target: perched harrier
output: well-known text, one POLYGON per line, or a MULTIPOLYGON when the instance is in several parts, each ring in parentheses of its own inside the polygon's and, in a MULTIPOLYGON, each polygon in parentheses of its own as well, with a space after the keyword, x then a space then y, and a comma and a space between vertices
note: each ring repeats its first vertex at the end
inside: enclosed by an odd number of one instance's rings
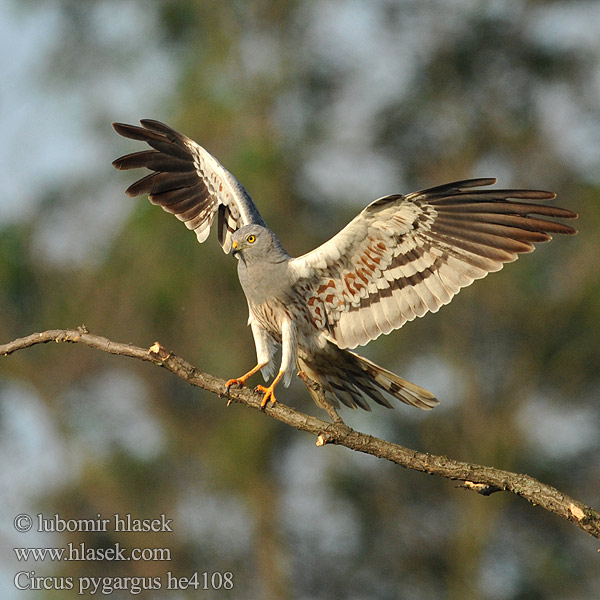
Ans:
MULTIPOLYGON (((228 385, 243 384, 260 369, 266 381, 274 372, 274 353, 280 346, 283 354, 278 372, 269 387, 257 386, 263 394, 262 406, 276 402, 274 391, 281 379, 287 387, 296 368, 319 385, 332 405, 370 410, 367 399, 391 408, 384 392, 403 402, 427 410, 439 402, 430 392, 401 378, 349 350, 377 338, 430 311, 435 312, 464 287, 534 248, 533 244, 550 240, 550 234, 574 234, 573 228, 546 218, 576 218, 572 211, 522 200, 550 200, 556 195, 546 191, 478 189, 495 183, 496 179, 475 179, 451 183, 407 195, 391 195, 375 200, 334 237, 316 249, 298 258, 291 258, 273 232, 268 229, 247 191, 215 158, 197 143, 158 121, 141 120, 142 127, 118 123, 112 124, 119 135, 147 143, 152 149, 129 154, 112 162, 117 169, 149 168, 153 172, 127 188, 129 196, 148 194, 150 201, 173 214, 195 233, 200 243, 206 239, 216 215, 219 242, 226 253, 232 252, 238 260, 238 275, 249 306, 249 321, 256 345, 257 365, 241 377, 227 381, 228 385)), ((318 405, 318 394, 308 387, 318 405)))

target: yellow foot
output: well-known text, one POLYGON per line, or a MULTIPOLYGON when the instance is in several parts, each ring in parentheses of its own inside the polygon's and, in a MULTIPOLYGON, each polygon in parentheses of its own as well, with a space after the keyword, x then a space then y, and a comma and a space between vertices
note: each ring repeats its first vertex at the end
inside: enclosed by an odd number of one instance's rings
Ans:
POLYGON ((271 402, 271 406, 274 406, 277 402, 276 398, 274 394, 274 389, 275 385, 272 385, 267 388, 261 385, 257 385, 254 391, 263 392, 264 395, 260 405, 262 410, 264 410, 268 403, 271 402))
POLYGON ((260 364, 259 362, 255 367, 245 374, 238 378, 230 379, 225 383, 227 392, 232 385, 236 385, 245 386, 246 381, 260 369, 266 365, 264 363, 260 364))
POLYGON ((245 384, 246 378, 241 377, 243 378, 239 378, 229 379, 226 383, 226 390, 228 391, 231 386, 234 385, 245 386, 245 384))

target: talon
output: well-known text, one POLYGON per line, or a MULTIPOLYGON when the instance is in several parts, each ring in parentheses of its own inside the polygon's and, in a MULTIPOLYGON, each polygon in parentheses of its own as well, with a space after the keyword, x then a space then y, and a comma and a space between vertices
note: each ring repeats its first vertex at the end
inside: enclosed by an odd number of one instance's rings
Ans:
POLYGON ((229 379, 226 383, 226 389, 228 392, 229 388, 233 385, 236 385, 245 386, 245 379, 241 378, 235 378, 233 379, 229 379))
POLYGON ((260 405, 261 410, 264 410, 269 402, 271 402, 271 406, 274 406, 277 402, 276 398, 274 394, 274 390, 283 377, 285 372, 280 370, 277 376, 273 381, 269 387, 265 387, 259 384, 255 389, 256 391, 264 393, 264 395, 260 405))
POLYGON ((229 379, 226 383, 226 391, 228 391, 231 386, 236 385, 245 386, 247 379, 253 375, 265 365, 264 363, 258 363, 255 367, 245 374, 238 378, 229 379))
POLYGON ((255 391, 264 393, 264 395, 260 406, 263 411, 269 402, 271 402, 271 406, 274 406, 277 402, 276 398, 274 394, 274 385, 272 385, 267 388, 261 385, 255 387, 255 391))

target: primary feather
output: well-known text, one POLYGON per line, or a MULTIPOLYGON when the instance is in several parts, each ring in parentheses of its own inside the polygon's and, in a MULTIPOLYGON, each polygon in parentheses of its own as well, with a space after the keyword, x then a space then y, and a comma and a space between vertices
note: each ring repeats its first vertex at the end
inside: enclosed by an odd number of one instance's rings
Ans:
POLYGON ((517 260, 518 254, 534 250, 533 244, 550 240, 550 233, 574 234, 573 228, 547 218, 574 218, 576 213, 563 209, 521 200, 549 200, 555 197, 554 193, 531 190, 479 189, 493 183, 496 179, 475 179, 452 183, 407 195, 391 195, 374 201, 337 235, 313 251, 292 261, 291 266, 300 277, 310 281, 308 303, 316 321, 330 333, 340 347, 353 347, 364 344, 430 311, 435 312, 450 301, 459 290, 491 272, 500 270, 504 263, 517 260))
POLYGON ((154 149, 129 154, 117 159, 112 163, 115 168, 122 170, 144 167, 155 171, 130 186, 125 193, 133 197, 147 194, 152 203, 161 206, 164 210, 173 214, 190 229, 195 231, 199 242, 204 242, 208 236, 214 217, 218 214, 218 234, 220 243, 226 253, 231 252, 231 234, 245 224, 265 224, 246 190, 215 158, 196 142, 158 121, 146 119, 141 121, 142 127, 119 123, 113 123, 114 130, 124 137, 145 142, 154 149))

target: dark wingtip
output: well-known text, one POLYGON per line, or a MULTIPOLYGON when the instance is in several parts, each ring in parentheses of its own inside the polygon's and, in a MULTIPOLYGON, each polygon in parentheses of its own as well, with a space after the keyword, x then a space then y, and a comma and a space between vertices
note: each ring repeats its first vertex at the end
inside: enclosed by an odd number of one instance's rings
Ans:
POLYGON ((492 185, 498 182, 496 177, 490 177, 488 178, 477 178, 460 181, 455 183, 459 187, 483 187, 492 185))
POLYGON ((113 122, 112 125, 113 129, 120 135, 129 139, 147 142, 148 140, 157 137, 147 128, 145 128, 134 125, 117 122, 113 122))
POLYGON ((124 123, 118 122, 112 122, 112 126, 115 131, 120 135, 125 135, 126 131, 127 132, 128 128, 132 127, 133 126, 124 123))
POLYGON ((112 161, 112 163, 111 163, 114 168, 118 170, 124 170, 124 168, 122 165, 122 159, 126 158, 123 156, 112 161))
POLYGON ((171 133, 176 132, 171 127, 160 121, 153 119, 141 119, 140 121, 141 125, 145 128, 153 131, 162 133, 171 132, 171 133))

